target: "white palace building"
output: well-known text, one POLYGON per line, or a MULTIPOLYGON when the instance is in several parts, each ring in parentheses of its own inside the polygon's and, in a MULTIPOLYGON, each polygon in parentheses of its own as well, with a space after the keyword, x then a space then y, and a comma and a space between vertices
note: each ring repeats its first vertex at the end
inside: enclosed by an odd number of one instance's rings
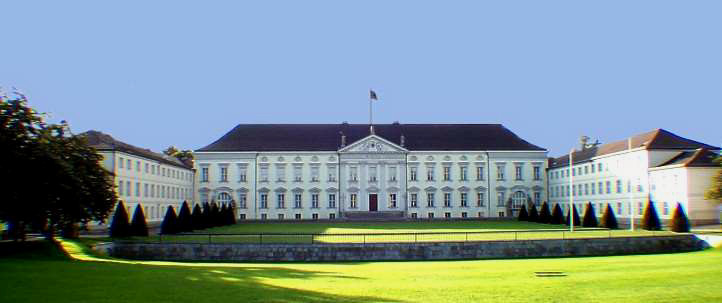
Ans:
POLYGON ((353 218, 464 218, 505 217, 530 199, 539 204, 547 197, 546 187, 547 151, 522 139, 500 124, 374 124, 338 124, 240 124, 212 144, 194 151, 197 180, 195 202, 233 203, 237 208, 239 219, 270 220, 295 220, 353 218), (507 203, 510 197, 513 202, 511 208, 507 203))
POLYGON ((704 191, 712 186, 712 177, 719 172, 720 166, 713 161, 718 155, 720 148, 681 137, 662 129, 658 129, 622 140, 600 145, 590 145, 583 141, 579 149, 572 153, 572 166, 570 171, 569 154, 550 160, 548 173, 549 185, 549 197, 552 205, 559 204, 567 212, 571 194, 581 216, 587 203, 592 203, 596 210, 600 215, 609 203, 621 222, 629 222, 630 217, 641 220, 647 200, 653 201, 660 219, 667 220, 671 218, 675 207, 679 202, 690 219, 693 225, 712 224, 719 223, 719 211, 717 202, 704 199, 704 191))

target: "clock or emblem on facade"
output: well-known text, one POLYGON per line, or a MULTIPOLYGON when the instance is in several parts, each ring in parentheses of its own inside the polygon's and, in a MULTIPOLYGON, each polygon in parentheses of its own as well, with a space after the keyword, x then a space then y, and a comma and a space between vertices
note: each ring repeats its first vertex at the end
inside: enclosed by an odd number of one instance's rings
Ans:
POLYGON ((383 151, 383 146, 374 140, 369 140, 365 145, 365 149, 368 151, 379 151, 377 152, 383 151))

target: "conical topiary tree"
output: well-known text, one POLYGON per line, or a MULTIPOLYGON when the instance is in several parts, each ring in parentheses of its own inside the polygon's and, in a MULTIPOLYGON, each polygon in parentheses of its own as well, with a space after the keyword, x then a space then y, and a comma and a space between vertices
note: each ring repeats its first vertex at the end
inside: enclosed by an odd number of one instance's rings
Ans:
POLYGON ((168 208, 163 221, 161 225, 161 234, 174 234, 178 232, 178 225, 176 213, 173 207, 174 206, 168 206, 168 208))
POLYGON ((235 210, 233 206, 233 204, 231 204, 228 208, 228 215, 227 213, 228 219, 228 225, 233 225, 237 223, 236 221, 235 210))
POLYGON ((546 224, 550 223, 551 219, 551 214, 549 208, 549 207, 546 201, 544 201, 541 206, 539 216, 539 223, 543 223, 546 224))
POLYGON ((680 203, 677 203, 671 220, 669 226, 670 230, 677 232, 690 232, 690 226, 689 221, 680 203))
POLYGON ((185 201, 184 201, 181 207, 180 211, 178 215, 178 232, 189 232, 193 230, 191 212, 187 202, 185 201))
POLYGON ((211 207, 210 203, 207 202, 203 204, 203 223, 204 229, 212 227, 212 221, 213 223, 211 207))
POLYGON ((109 236, 115 238, 120 238, 127 237, 131 236, 131 232, 128 215, 124 203, 121 201, 119 201, 116 208, 111 224, 109 231, 109 236))
POLYGON ((220 209, 218 221, 220 222, 219 226, 224 226, 229 224, 228 219, 227 213, 228 209, 226 205, 227 204, 223 204, 220 209))
POLYGON ((653 201, 649 200, 645 208, 642 220, 642 228, 646 230, 660 230, 661 226, 659 218, 653 201))
POLYGON ((518 217, 518 221, 529 221, 528 213, 525 205, 522 205, 519 211, 518 217))
POLYGON ((555 204, 550 222, 550 224, 564 224, 564 217, 563 212, 559 204, 555 204))
POLYGON ((132 236, 147 237, 149 233, 146 220, 143 209, 141 207, 139 203, 134 212, 132 220, 130 227, 132 236))
POLYGON ((610 204, 607 204, 607 207, 606 207, 601 219, 601 227, 603 227, 611 229, 617 229, 618 227, 618 223, 616 219, 615 213, 610 204))
POLYGON ((595 210, 593 204, 589 201, 586 206, 585 212, 582 221, 582 226, 585 227, 598 227, 598 221, 596 217, 595 210))
POLYGON ((535 205, 534 204, 530 204, 529 207, 529 220, 527 221, 534 222, 539 222, 539 215, 535 205))
POLYGON ((200 230, 205 228, 204 225, 204 219, 203 214, 201 208, 199 204, 196 204, 193 210, 192 215, 192 225, 194 230, 200 230))
POLYGON ((220 217, 220 210, 215 202, 211 202, 211 211, 210 216, 211 220, 209 225, 212 227, 221 226, 222 224, 219 219, 220 217))
MULTIPOLYGON (((574 226, 581 226, 581 221, 576 208, 576 204, 574 204, 572 208, 574 226)), ((569 210, 565 219, 565 220, 564 224, 568 226, 570 222, 569 214, 569 210)))

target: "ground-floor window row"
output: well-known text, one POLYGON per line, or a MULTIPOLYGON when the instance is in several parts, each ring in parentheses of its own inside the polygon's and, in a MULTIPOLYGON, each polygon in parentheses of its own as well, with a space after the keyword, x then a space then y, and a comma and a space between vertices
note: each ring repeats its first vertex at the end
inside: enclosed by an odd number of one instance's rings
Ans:
POLYGON ((124 180, 117 180, 117 192, 119 197, 132 197, 155 198, 176 199, 180 199, 184 200, 192 198, 191 188, 158 184, 139 182, 124 180))
MULTIPOLYGON (((486 212, 482 211, 478 212, 409 212, 408 217, 412 219, 438 219, 442 218, 444 219, 483 218, 487 217, 486 212)), ((313 220, 328 219, 332 220, 338 218, 336 213, 321 214, 317 213, 311 213, 310 215, 302 213, 278 213, 274 214, 264 213, 260 213, 258 218, 261 220, 306 220, 310 219, 313 220)), ((238 219, 243 220, 252 219, 250 214, 240 213, 238 219)), ((498 215, 503 218, 505 212, 499 212, 498 215)))
MULTIPOLYGON (((635 201, 631 206, 629 201, 617 202, 594 202, 588 201, 586 202, 576 202, 574 203, 581 216, 586 209, 588 203, 592 203, 595 212, 600 215, 604 213, 604 211, 608 205, 612 207, 612 209, 617 216, 628 216, 630 211, 630 207, 633 207, 634 215, 637 216, 642 216, 646 207, 646 201, 635 201)), ((657 212, 661 216, 671 216, 674 209, 678 203, 685 205, 681 202, 655 202, 654 206, 657 212)), ((565 213, 569 210, 569 202, 559 201, 551 204, 559 204, 559 205, 565 213)))

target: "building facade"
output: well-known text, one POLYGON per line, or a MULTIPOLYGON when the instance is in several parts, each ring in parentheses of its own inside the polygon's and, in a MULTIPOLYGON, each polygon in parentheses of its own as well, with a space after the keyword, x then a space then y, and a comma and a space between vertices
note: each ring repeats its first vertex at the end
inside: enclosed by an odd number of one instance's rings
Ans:
POLYGON ((370 126, 343 123, 339 124, 287 124, 239 125, 215 142, 194 152, 197 175, 196 202, 233 203, 238 211, 239 219, 270 220, 311 220, 362 217, 408 218, 431 219, 444 218, 505 217, 530 199, 539 204, 546 195, 546 150, 525 141, 499 124, 387 124, 370 126))
POLYGON ((716 202, 703 199, 703 191, 709 187, 712 175, 720 169, 712 163, 720 148, 681 137, 662 129, 658 129, 622 140, 596 146, 590 146, 583 143, 579 150, 572 152, 572 164, 570 168, 570 156, 566 155, 550 160, 548 175, 548 192, 551 205, 559 204, 565 212, 569 209, 570 198, 573 198, 579 212, 584 212, 587 203, 592 203, 598 214, 602 214, 607 205, 610 205, 621 222, 629 222, 629 217, 640 221, 648 200, 654 201, 660 218, 664 220, 670 219, 676 204, 680 203, 694 225, 719 223, 719 213, 716 202))
POLYGON ((155 153, 114 139, 109 135, 96 131, 90 131, 80 134, 86 137, 90 146, 94 147, 103 157, 102 167, 113 173, 113 182, 116 186, 116 192, 120 200, 124 202, 129 215, 132 216, 134 210, 137 205, 141 205, 148 222, 157 222, 162 221, 168 207, 173 206, 177 212, 184 201, 188 201, 190 205, 194 204, 193 198, 195 174, 190 163, 184 163, 173 157, 155 153))

